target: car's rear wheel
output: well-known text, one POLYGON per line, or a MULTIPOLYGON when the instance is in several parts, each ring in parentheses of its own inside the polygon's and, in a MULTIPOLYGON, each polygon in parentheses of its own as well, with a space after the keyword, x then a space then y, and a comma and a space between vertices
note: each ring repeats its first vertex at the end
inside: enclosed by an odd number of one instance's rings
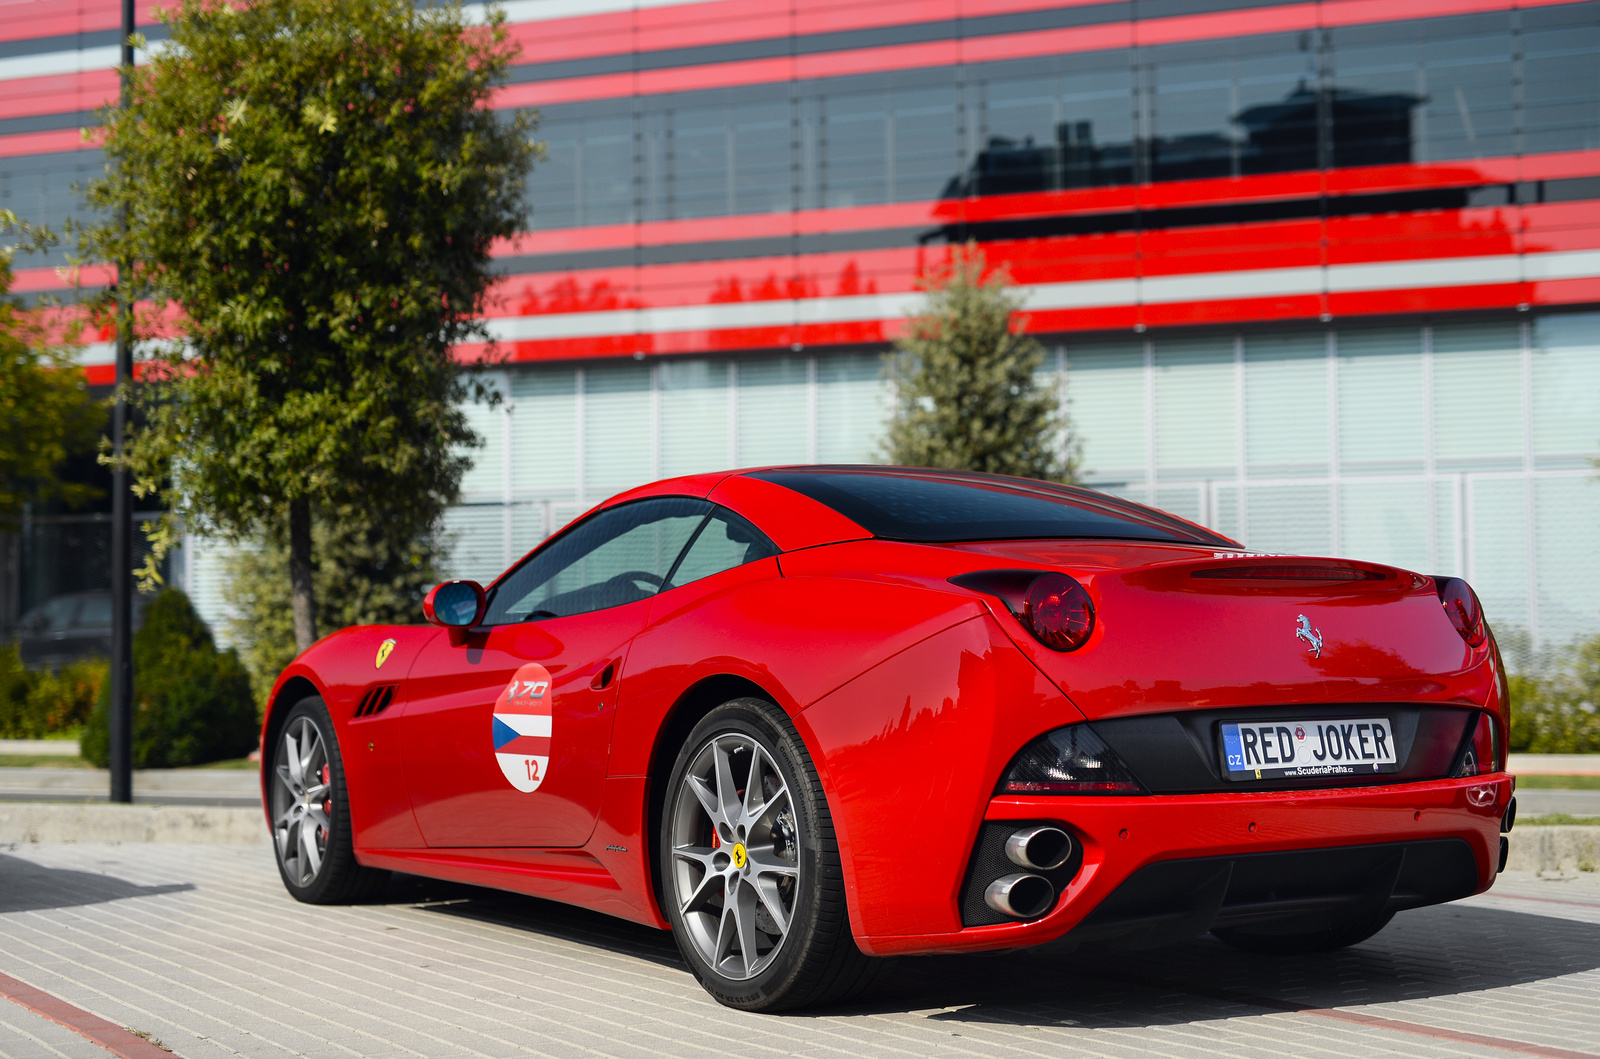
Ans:
POLYGON ((681 953, 702 985, 721 1003, 746 1010, 767 1011, 841 1002, 866 987, 878 962, 859 952, 848 922, 839 849, 816 769, 788 718, 774 704, 743 697, 715 709, 697 725, 682 747, 670 775, 659 837, 663 902, 681 953))
POLYGON ((345 903, 367 899, 383 887, 390 872, 362 867, 355 859, 348 819, 348 795, 337 739, 326 705, 320 697, 308 697, 294 706, 277 734, 270 761, 269 805, 277 863, 286 888, 299 901, 321 904, 345 903))
POLYGON ((1305 931, 1274 931, 1265 927, 1253 929, 1238 928, 1212 930, 1213 935, 1230 946, 1251 953, 1270 955, 1295 955, 1332 951, 1357 944, 1370 938, 1386 927, 1393 917, 1394 912, 1385 912, 1359 917, 1321 930, 1305 931))

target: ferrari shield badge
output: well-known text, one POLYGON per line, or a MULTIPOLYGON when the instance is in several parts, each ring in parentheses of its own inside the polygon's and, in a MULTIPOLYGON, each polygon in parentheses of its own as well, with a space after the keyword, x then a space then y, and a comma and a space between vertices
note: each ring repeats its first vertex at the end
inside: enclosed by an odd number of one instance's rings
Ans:
POLYGON ((375 659, 375 669, 380 669, 384 664, 394 649, 396 642, 393 638, 386 639, 379 645, 375 659))
POLYGON ((530 793, 538 789, 544 779, 549 760, 552 734, 552 699, 550 674, 541 664, 530 663, 519 668, 511 681, 501 692, 493 710, 492 735, 496 759, 508 782, 519 791, 530 793))

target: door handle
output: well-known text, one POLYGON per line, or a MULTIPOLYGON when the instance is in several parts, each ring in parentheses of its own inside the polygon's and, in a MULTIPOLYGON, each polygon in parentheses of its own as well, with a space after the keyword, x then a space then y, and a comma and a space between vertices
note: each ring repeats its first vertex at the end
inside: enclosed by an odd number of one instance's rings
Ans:
POLYGON ((603 668, 593 679, 590 686, 592 690, 603 690, 612 682, 615 671, 615 662, 608 662, 603 668))

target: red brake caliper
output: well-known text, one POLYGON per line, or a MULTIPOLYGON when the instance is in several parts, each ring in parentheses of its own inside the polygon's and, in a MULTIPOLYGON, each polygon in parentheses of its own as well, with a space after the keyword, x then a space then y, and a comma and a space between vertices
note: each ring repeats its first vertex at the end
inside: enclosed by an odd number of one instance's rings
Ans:
MULTIPOLYGON (((330 785, 330 766, 326 762, 321 768, 321 782, 325 787, 330 785)), ((330 797, 324 800, 323 806, 325 815, 331 820, 333 809, 333 803, 330 797)), ((319 825, 318 831, 320 839, 327 840, 327 831, 319 825)))

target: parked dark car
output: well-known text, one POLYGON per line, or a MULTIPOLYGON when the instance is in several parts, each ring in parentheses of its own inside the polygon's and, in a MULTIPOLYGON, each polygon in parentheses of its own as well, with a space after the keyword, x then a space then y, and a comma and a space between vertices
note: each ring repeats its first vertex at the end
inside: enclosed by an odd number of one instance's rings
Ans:
MULTIPOLYGON (((96 656, 109 657, 111 650, 111 593, 105 591, 66 594, 54 597, 28 611, 19 622, 19 648, 22 661, 29 668, 51 667, 80 658, 96 656)), ((145 598, 134 594, 134 625, 136 629, 141 622, 145 598)))

